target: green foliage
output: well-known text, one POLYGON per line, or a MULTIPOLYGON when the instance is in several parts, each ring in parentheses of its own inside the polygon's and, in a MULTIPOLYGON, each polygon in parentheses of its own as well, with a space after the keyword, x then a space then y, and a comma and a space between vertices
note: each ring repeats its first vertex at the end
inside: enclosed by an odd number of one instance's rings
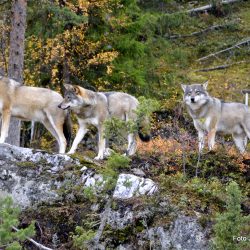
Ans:
POLYGON ((114 189, 117 182, 117 179, 119 174, 119 170, 129 168, 129 164, 131 160, 131 159, 126 156, 115 153, 113 153, 108 159, 104 167, 100 172, 103 176, 104 180, 104 193, 109 192, 110 192, 114 189))
POLYGON ((89 187, 85 187, 83 190, 83 194, 85 199, 89 200, 91 202, 97 202, 97 195, 94 187, 90 186, 89 187))
POLYGON ((17 227, 19 223, 18 217, 20 212, 18 208, 14 206, 12 199, 8 197, 4 199, 0 199, 0 248, 2 248, 2 246, 6 246, 6 250, 13 250, 22 249, 22 248, 18 241, 25 241, 26 237, 30 237, 34 235, 35 231, 34 230, 34 223, 33 223, 28 227, 24 229, 20 229, 19 231, 15 232, 14 233, 12 227, 17 227))
POLYGON ((127 139, 127 135, 129 132, 134 133, 136 130, 136 124, 132 121, 131 120, 127 122, 118 118, 114 117, 110 118, 105 121, 105 131, 104 129, 105 138, 109 140, 110 139, 111 139, 115 140, 116 144, 120 145, 124 145, 124 144, 127 139))
POLYGON ((130 120, 126 122, 126 121, 113 117, 105 121, 105 136, 108 140, 110 139, 115 140, 116 143, 119 147, 119 145, 123 145, 126 143, 127 139, 127 134, 130 133, 137 133, 139 129, 140 131, 141 132, 145 134, 150 134, 152 113, 157 110, 158 110, 160 106, 158 101, 156 100, 143 97, 139 97, 139 104, 135 112, 134 116, 137 117, 135 121, 130 120))
POLYGON ((249 240, 244 241, 237 241, 235 237, 244 236, 249 236, 244 234, 244 230, 250 222, 250 216, 243 216, 242 213, 241 208, 242 194, 238 184, 235 182, 230 182, 227 188, 226 211, 216 215, 216 223, 213 229, 214 229, 213 248, 216 249, 225 249, 229 250, 242 249, 247 249, 250 245, 249 240))
POLYGON ((156 110, 159 110, 160 106, 158 101, 153 99, 147 99, 144 97, 139 97, 139 105, 137 109, 136 108, 137 124, 137 130, 140 130, 140 134, 141 133, 145 135, 150 135, 151 131, 152 115, 156 110))
POLYGON ((67 7, 61 7, 48 1, 42 1, 40 4, 43 6, 41 8, 37 8, 37 1, 32 0, 29 5, 28 12, 28 21, 29 29, 27 29, 27 35, 34 35, 39 37, 48 38, 48 37, 52 38, 61 33, 66 29, 79 25, 83 23, 87 23, 87 17, 84 15, 79 15, 67 7))
POLYGON ((113 153, 108 159, 106 163, 106 167, 110 168, 114 170, 124 169, 129 168, 129 164, 131 160, 131 159, 126 156, 115 153, 113 153))
POLYGON ((224 199, 225 189, 223 184, 216 178, 212 178, 209 180, 208 180, 205 179, 196 177, 191 179, 183 186, 189 190, 196 192, 198 195, 206 197, 205 196, 212 198, 218 198, 222 200, 224 199))
POLYGON ((79 249, 86 249, 86 242, 92 239, 95 235, 95 231, 91 230, 93 229, 86 230, 85 228, 78 226, 77 226, 75 230, 76 235, 73 235, 73 241, 74 247, 75 247, 79 249))
POLYGON ((178 13, 167 14, 161 15, 158 20, 157 20, 159 24, 158 27, 158 32, 163 36, 167 34, 171 34, 171 33, 174 29, 179 28, 186 22, 192 22, 193 24, 193 20, 190 17, 190 16, 185 13, 177 12, 178 13))
POLYGON ((154 112, 160 108, 160 104, 157 100, 148 98, 146 98, 143 96, 142 96, 138 98, 139 102, 139 105, 136 111, 137 116, 140 117, 147 116, 145 117, 150 117, 152 114, 154 112))

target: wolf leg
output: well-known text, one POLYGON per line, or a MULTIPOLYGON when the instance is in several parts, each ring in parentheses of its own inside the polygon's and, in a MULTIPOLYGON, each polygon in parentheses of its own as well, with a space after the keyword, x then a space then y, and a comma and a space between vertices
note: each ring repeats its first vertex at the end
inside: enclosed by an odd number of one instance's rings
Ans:
POLYGON ((9 127, 11 114, 10 108, 4 108, 2 114, 2 123, 1 130, 0 143, 4 143, 6 138, 7 138, 8 134, 9 127))
POLYGON ((56 124, 56 133, 58 134, 59 140, 59 152, 60 154, 64 154, 66 150, 67 142, 63 132, 63 125, 62 123, 60 124, 56 124))
POLYGON ((241 154, 243 154, 245 152, 246 146, 246 135, 244 134, 233 134, 233 139, 237 148, 238 148, 241 154))
POLYGON ((87 127, 86 129, 86 124, 82 123, 79 123, 79 127, 75 138, 74 140, 71 148, 67 154, 74 154, 78 146, 78 145, 81 141, 85 135, 88 131, 87 127))
POLYGON ((248 141, 248 137, 245 135, 244 141, 244 145, 245 149, 246 149, 248 141))
POLYGON ((135 154, 136 150, 136 145, 137 147, 134 133, 130 133, 129 135, 128 133, 128 142, 127 155, 129 155, 130 156, 135 154))
POLYGON ((215 128, 211 129, 208 133, 208 144, 209 150, 212 150, 215 144, 215 141, 216 129, 215 128))
POLYGON ((49 112, 45 111, 46 115, 51 127, 52 127, 56 136, 55 139, 56 137, 59 147, 59 153, 65 153, 66 147, 66 140, 63 133, 63 124, 59 124, 59 125, 54 122, 53 118, 49 112))
POLYGON ((41 121, 42 123, 45 127, 57 141, 60 146, 59 142, 59 138, 56 132, 48 119, 46 118, 45 120, 41 121))
POLYGON ((199 130, 198 133, 199 148, 199 150, 200 154, 201 153, 204 147, 204 145, 205 139, 204 141, 205 136, 203 131, 201 130, 199 130))
POLYGON ((105 141, 103 130, 105 129, 103 127, 99 127, 98 130, 98 155, 93 159, 98 160, 102 160, 104 157, 106 143, 106 139, 105 141))
MULTIPOLYGON (((247 137, 248 137, 249 140, 250 138, 250 129, 249 125, 248 125, 250 121, 250 117, 247 117, 247 118, 244 123, 241 124, 247 137)), ((245 142, 245 146, 247 143, 248 142, 245 142)))

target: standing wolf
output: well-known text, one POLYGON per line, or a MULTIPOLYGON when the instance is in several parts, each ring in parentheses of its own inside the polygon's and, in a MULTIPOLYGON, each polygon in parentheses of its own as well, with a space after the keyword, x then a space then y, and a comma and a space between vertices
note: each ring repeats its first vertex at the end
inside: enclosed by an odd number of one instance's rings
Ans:
MULTIPOLYGON (((73 154, 77 148, 78 145, 81 141, 88 130, 87 129, 88 125, 94 125, 98 130, 98 154, 95 158, 96 160, 103 159, 104 157, 106 146, 106 141, 104 137, 104 121, 110 117, 116 117, 123 120, 127 121, 131 120, 136 122, 136 113, 135 111, 139 103, 136 98, 128 94, 120 92, 95 92, 88 90, 76 85, 64 84, 66 91, 64 100, 58 107, 64 110, 70 108, 77 116, 79 127, 71 148, 68 154, 73 154)), ((127 154, 132 155, 136 152, 136 142, 134 133, 128 133, 128 141, 127 154)), ((139 131, 139 135, 142 140, 147 141, 150 139, 150 136, 141 134, 139 131)))
POLYGON ((56 139, 59 145, 59 153, 65 153, 67 143, 64 134, 64 132, 68 140, 70 138, 71 128, 70 116, 67 111, 64 111, 58 108, 58 106, 63 100, 62 96, 56 92, 48 89, 35 87, 24 86, 17 82, 11 79, 4 77, 0 77, 0 111, 2 115, 2 123, 1 130, 0 143, 4 143, 8 135, 9 125, 11 116, 18 118, 22 120, 31 121, 37 121, 42 123, 56 139))
POLYGON ((215 142, 215 138, 216 132, 222 132, 225 134, 232 134, 233 139, 237 147, 241 153, 244 153, 246 148, 247 142, 247 138, 250 138, 250 112, 249 107, 245 105, 240 103, 229 103, 223 102, 216 98, 209 96, 206 90, 208 82, 203 84, 181 85, 184 92, 184 101, 187 107, 188 112, 193 119, 194 125, 198 132, 199 144, 199 150, 202 151, 204 144, 204 137, 207 132, 208 134, 208 146, 210 151, 214 146, 215 142))

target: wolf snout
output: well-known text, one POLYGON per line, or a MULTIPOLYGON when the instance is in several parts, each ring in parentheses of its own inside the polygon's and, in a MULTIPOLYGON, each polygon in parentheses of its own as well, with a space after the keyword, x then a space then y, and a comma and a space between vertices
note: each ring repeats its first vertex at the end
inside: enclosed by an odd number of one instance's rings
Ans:
POLYGON ((193 97, 191 97, 191 103, 195 103, 195 98, 193 97))
POLYGON ((70 106, 66 106, 64 103, 60 103, 58 106, 58 108, 65 110, 69 108, 70 108, 70 106))

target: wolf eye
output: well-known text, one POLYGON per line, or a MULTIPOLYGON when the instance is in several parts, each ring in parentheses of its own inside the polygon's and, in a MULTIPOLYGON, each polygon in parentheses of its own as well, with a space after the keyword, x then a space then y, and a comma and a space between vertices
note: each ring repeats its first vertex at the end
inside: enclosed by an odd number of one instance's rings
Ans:
POLYGON ((196 94, 199 95, 202 93, 200 91, 196 91, 196 94))

